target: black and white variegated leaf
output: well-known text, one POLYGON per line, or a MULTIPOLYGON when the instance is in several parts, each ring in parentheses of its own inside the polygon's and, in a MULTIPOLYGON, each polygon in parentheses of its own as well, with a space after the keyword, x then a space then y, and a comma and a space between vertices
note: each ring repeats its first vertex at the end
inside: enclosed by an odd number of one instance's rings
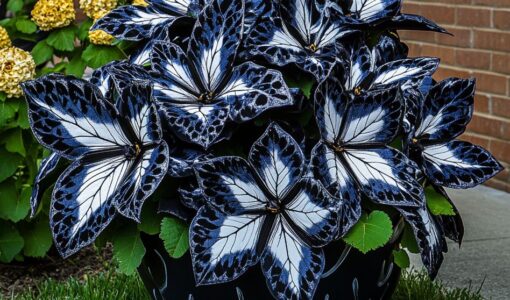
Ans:
POLYGON ((240 214, 249 211, 264 210, 266 206, 267 200, 263 190, 259 187, 257 178, 248 162, 241 158, 233 157, 226 157, 222 158, 216 158, 203 163, 196 166, 197 179, 202 190, 209 203, 223 212, 229 214, 240 214))
POLYGON ((293 105, 293 99, 288 88, 285 84, 283 76, 279 71, 270 70, 250 62, 248 62, 234 68, 230 79, 218 96, 218 99, 223 99, 232 105, 230 112, 230 118, 234 121, 241 123, 253 119, 268 109, 293 105))
POLYGON ((194 166, 199 163, 213 158, 213 155, 207 153, 199 150, 189 149, 184 149, 175 149, 171 152, 169 160, 170 161, 168 171, 168 175, 174 177, 180 178, 192 176, 194 175, 194 166))
POLYGON ((119 92, 116 107, 105 99, 97 87, 91 83, 72 77, 52 75, 25 83, 23 87, 26 92, 32 130, 38 139, 58 155, 74 161, 58 179, 53 192, 50 213, 50 224, 57 249, 63 257, 67 257, 93 242, 114 217, 117 209, 124 215, 139 221, 143 202, 156 189, 168 168, 168 147, 162 139, 162 135, 157 109, 151 101, 151 88, 148 84, 135 83, 124 88, 119 92))
POLYGON ((315 115, 322 139, 330 143, 336 143, 341 135, 343 120, 346 114, 348 104, 350 100, 350 96, 343 89, 342 84, 336 76, 330 76, 328 79, 320 83, 315 92, 315 115))
POLYGON ((104 100, 102 94, 97 87, 85 81, 59 75, 55 75, 23 83, 23 87, 29 107, 29 118, 34 135, 41 144, 67 159, 75 159, 90 153, 100 151, 106 151, 111 149, 131 145, 130 141, 122 129, 115 107, 110 103, 104 100))
MULTIPOLYGON (((128 61, 119 61, 117 62, 113 62, 104 67, 107 73, 109 73, 112 83, 116 90, 116 92, 120 94, 126 88, 135 83, 150 85, 151 78, 149 73, 143 66, 127 62, 128 61)), ((108 94, 104 96, 108 99, 110 98, 108 94)))
MULTIPOLYGON (((247 268, 261 261, 261 266, 272 294, 277 298, 301 298, 312 299, 324 267, 324 255, 318 247, 324 246, 338 235, 339 215, 341 199, 332 198, 320 182, 304 177, 303 155, 296 141, 279 127, 273 123, 251 149, 248 162, 238 157, 221 157, 199 164, 196 169, 200 190, 207 200, 205 206, 201 207, 190 228, 190 245, 197 284, 211 284, 231 281, 242 275, 247 268)), ((190 196, 192 202, 196 197, 190 196)))
POLYGON ((400 14, 393 17, 389 23, 388 26, 392 27, 399 30, 415 30, 430 31, 442 33, 447 33, 447 31, 442 27, 438 25, 434 22, 422 16, 411 14, 400 14))
POLYGON ((318 82, 319 82, 325 79, 337 63, 339 63, 339 58, 341 51, 340 47, 335 44, 326 46, 315 52, 314 55, 307 55, 302 63, 302 64, 297 63, 297 66, 301 68, 305 71, 313 75, 318 82))
POLYGON ((461 245, 463 240, 464 234, 464 225, 462 219, 458 210, 453 202, 445 190, 445 189, 439 186, 434 186, 434 189, 444 197, 452 207, 455 214, 454 216, 450 216, 444 215, 434 216, 437 224, 441 227, 443 232, 446 237, 452 240, 461 245))
POLYGON ((159 107, 170 127, 179 138, 187 142, 200 145, 205 149, 207 149, 214 144, 221 141, 225 124, 228 119, 230 108, 227 103, 219 102, 212 104, 203 104, 199 102, 186 104, 186 103, 179 104, 167 102, 159 102, 159 107))
POLYGON ((459 189, 471 188, 483 183, 500 172, 503 168, 499 162, 487 151, 481 147, 472 144, 468 142, 458 141, 453 141, 443 144, 433 145, 424 147, 422 154, 423 166, 428 179, 435 185, 459 189))
POLYGON ((299 188, 299 192, 285 203, 285 214, 299 230, 297 235, 301 234, 303 240, 305 240, 314 247, 321 247, 326 245, 332 241, 338 234, 338 227, 341 209, 343 203, 343 199, 333 199, 328 193, 321 183, 313 179, 309 178, 298 181, 299 188))
POLYGON ((243 2, 237 2, 234 6, 223 0, 215 0, 208 5, 201 14, 195 26, 189 45, 187 54, 177 45, 166 42, 154 42, 152 57, 152 75, 154 82, 154 94, 160 110, 165 117, 170 127, 178 137, 186 142, 197 144, 206 149, 228 136, 224 129, 227 122, 232 121, 240 123, 253 119, 268 109, 291 105, 293 100, 280 72, 267 69, 249 62, 232 68, 242 32, 243 2))
POLYGON ((338 158, 333 159, 333 155, 324 148, 315 150, 323 157, 312 158, 312 164, 315 160, 315 174, 325 176, 321 181, 328 185, 332 179, 336 179, 340 176, 335 172, 348 173, 356 179, 357 186, 370 198, 378 203, 390 205, 417 206, 423 202, 423 190, 413 176, 415 167, 403 154, 396 150, 384 146, 392 141, 398 130, 400 116, 402 112, 400 99, 396 95, 396 89, 372 92, 364 97, 358 97, 348 104, 341 99, 341 85, 335 83, 336 79, 329 79, 320 85, 316 96, 317 105, 316 114, 322 137, 335 153, 338 158), (321 86, 327 85, 331 92, 325 91, 321 92, 321 86), (334 166, 334 164, 342 164, 341 168, 334 166))
POLYGON ((452 140, 462 134, 470 121, 473 113, 473 109, 475 88, 475 79, 466 80, 454 78, 449 78, 435 85, 429 92, 421 108, 420 122, 414 137, 421 141, 429 143, 452 140))
POLYGON ((152 195, 161 182, 167 172, 169 161, 169 150, 166 142, 162 141, 158 146, 145 152, 141 157, 135 166, 131 168, 131 172, 124 178, 124 182, 119 189, 120 191, 114 201, 114 204, 120 214, 141 223, 141 215, 143 204, 148 197, 152 195))
POLYGON ((134 162, 119 156, 88 163, 84 161, 77 160, 59 177, 54 189, 50 211, 50 225, 56 247, 62 257, 67 257, 75 253, 84 247, 92 243, 116 215, 116 209, 114 205, 115 198, 122 183, 121 177, 127 176, 134 162))
POLYGON ((110 65, 117 63, 118 62, 111 62, 102 67, 95 70, 94 71, 91 76, 89 80, 89 81, 97 87, 105 98, 110 99, 111 97, 111 92, 113 88, 113 81, 111 77, 111 75, 108 69, 110 65))
POLYGON ((112 35, 120 40, 137 41, 149 38, 155 35, 164 28, 171 25, 179 15, 172 12, 165 12, 152 5, 146 6, 124 5, 126 6, 121 6, 111 11, 101 18, 97 20, 91 28, 91 30, 102 30, 112 35))
POLYGON ((336 44, 337 40, 355 31, 344 26, 342 16, 334 10, 330 11, 328 7, 319 12, 315 1, 307 0, 290 0, 280 4, 282 15, 264 19, 256 25, 250 33, 245 46, 251 56, 261 56, 271 63, 280 66, 294 64, 303 70, 315 76, 318 81, 322 81, 329 73, 335 64, 341 50, 336 44))
POLYGON ((397 150, 387 147, 379 147, 381 148, 361 149, 350 149, 342 153, 342 158, 348 166, 354 175, 359 186, 368 198, 377 203, 387 205, 403 207, 416 207, 424 203, 424 193, 420 184, 415 180, 414 175, 416 172, 414 164, 411 163, 407 157, 397 150))
POLYGON ((357 31, 346 25, 345 17, 341 11, 331 5, 326 5, 326 7, 321 11, 321 15, 317 25, 317 30, 313 36, 313 40, 314 44, 320 48, 325 48, 333 45, 339 40, 357 31))
POLYGON ((255 265, 260 260, 260 254, 258 250, 258 244, 266 216, 253 214, 231 215, 227 215, 219 211, 206 207, 204 207, 199 210, 190 227, 190 245, 192 256, 194 270, 195 280, 198 285, 204 285, 221 283, 234 280, 240 276, 251 266, 255 265))
POLYGON ((141 66, 124 61, 115 61, 109 63, 93 72, 89 81, 98 87, 105 99, 113 99, 121 93, 123 89, 135 82, 149 84, 150 77, 148 71, 141 66))
POLYGON ((367 78, 375 69, 375 63, 374 59, 370 50, 366 45, 355 44, 350 50, 350 57, 349 61, 347 78, 346 82, 345 87, 347 91, 352 91, 358 87, 363 87, 362 84, 367 78))
POLYGON ((154 96, 157 101, 162 102, 188 103, 194 100, 197 100, 201 92, 199 84, 196 81, 191 69, 189 60, 183 50, 177 45, 171 43, 160 41, 153 43, 153 50, 151 54, 151 58, 152 72, 154 80, 154 96))
POLYGON ((419 127, 419 120, 421 112, 421 108, 423 104, 425 96, 417 90, 413 89, 407 89, 403 91, 404 107, 404 114, 402 122, 403 140, 403 152, 407 155, 409 155, 410 148, 413 143, 413 139, 418 125, 419 127))
POLYGON ((296 29, 300 36, 303 41, 308 44, 312 44, 312 37, 317 29, 316 20, 320 18, 320 13, 317 9, 315 1, 305 0, 282 0, 280 6, 281 16, 283 20, 288 20, 292 27, 296 29))
POLYGON ((144 45, 144 46, 137 49, 130 55, 129 60, 130 63, 143 66, 146 65, 150 64, 150 56, 153 50, 152 51, 153 48, 154 40, 151 40, 144 45))
POLYGON ((272 15, 275 5, 273 1, 257 0, 246 0, 245 3, 244 31, 244 36, 248 36, 251 31, 257 22, 260 22, 262 19, 270 17, 272 15))
POLYGON ((158 142, 162 139, 163 134, 161 129, 159 115, 155 105, 151 101, 152 89, 150 85, 136 83, 123 87, 120 94, 121 100, 117 101, 116 107, 121 118, 130 125, 129 128, 133 131, 130 133, 135 135, 137 141, 143 144, 148 144, 158 142))
POLYGON ((360 218, 361 214, 361 199, 359 194, 359 190, 354 179, 335 152, 324 143, 321 142, 316 145, 312 151, 311 160, 311 170, 315 178, 320 179, 322 183, 332 195, 342 200, 339 216, 339 226, 338 237, 344 236, 360 218))
POLYGON ((312 299, 319 282, 322 273, 324 269, 325 259, 322 249, 318 248, 311 248, 303 242, 291 227, 287 220, 281 216, 277 216, 273 223, 265 251, 261 259, 261 266, 272 295, 277 299, 312 299))
POLYGON ((382 34, 377 43, 372 50, 373 59, 376 66, 381 66, 387 63, 398 60, 406 59, 408 56, 409 49, 404 43, 400 41, 399 36, 395 33, 382 34))
POLYGON ((350 102, 349 107, 342 121, 343 125, 339 138, 339 142, 343 145, 353 146, 373 143, 378 144, 390 144, 398 133, 402 111, 402 101, 398 92, 398 88, 395 86, 384 90, 370 91, 362 96, 356 97, 350 102))
POLYGON ((304 61, 305 53, 301 42, 292 35, 286 25, 281 18, 277 17, 273 19, 267 19, 255 25, 246 43, 247 44, 245 48, 249 49, 249 53, 254 56, 261 55, 271 63, 278 66, 282 66, 293 63, 299 65, 304 61))
POLYGON ((179 187, 178 191, 182 204, 191 209, 197 211, 205 205, 204 193, 202 189, 195 183, 192 183, 179 187))
POLYGON ((233 65, 243 32, 244 16, 244 1, 212 0, 204 9, 200 14, 193 30, 193 33, 188 46, 188 56, 195 66, 198 74, 206 90, 211 92, 216 91, 233 65))
POLYGON ((304 165, 305 159, 304 155, 299 145, 293 138, 276 124, 272 123, 268 127, 264 134, 254 143, 249 154, 249 159, 252 164, 269 191, 277 199, 282 199, 293 187, 306 172, 304 165))
POLYGON ((412 229, 419 249, 422 261, 432 279, 435 278, 443 261, 443 252, 446 252, 446 243, 443 232, 425 206, 421 206, 414 208, 409 208, 397 207, 398 210, 412 229))
POLYGON ((30 199, 31 213, 31 217, 34 217, 36 213, 42 198, 44 190, 41 185, 43 180, 50 174, 54 171, 58 164, 60 160, 60 156, 55 153, 49 154, 49 156, 42 160, 40 167, 33 184, 32 191, 30 199))
POLYGON ((392 17, 396 15, 400 12, 401 4, 401 0, 350 0, 350 4, 348 9, 351 15, 351 18, 367 23, 373 23, 380 22, 388 18, 392 17))
POLYGON ((198 6, 203 5, 203 1, 207 0, 145 0, 149 6, 153 7, 159 11, 178 16, 183 16, 187 15, 190 11, 190 7, 193 5, 198 6))
POLYGON ((419 57, 421 58, 406 59, 389 62, 379 67, 376 71, 376 75, 372 83, 372 88, 374 89, 387 87, 388 85, 416 83, 420 82, 424 78, 430 76, 435 72, 439 65, 439 59, 435 58, 419 57))

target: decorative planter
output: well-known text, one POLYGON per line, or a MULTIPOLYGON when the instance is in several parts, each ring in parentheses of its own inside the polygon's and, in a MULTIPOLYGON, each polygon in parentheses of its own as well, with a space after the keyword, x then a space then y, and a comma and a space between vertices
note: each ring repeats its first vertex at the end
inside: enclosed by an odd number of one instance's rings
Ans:
MULTIPOLYGON (((146 253, 138 271, 152 299, 157 300, 163 299, 167 300, 174 299, 213 300, 220 299, 251 300, 272 299, 259 266, 253 267, 237 280, 224 284, 196 287, 189 251, 184 257, 177 259, 172 259, 164 248, 161 240, 155 236, 144 235, 142 239, 146 249, 146 253)), ((401 226, 397 226, 394 235, 391 240, 386 246, 365 254, 340 242, 333 243, 324 248, 326 256, 326 264, 323 276, 315 294, 315 299, 353 299, 357 300, 366 299, 390 299, 395 289, 401 274, 400 268, 393 263, 391 255, 402 234, 401 226)))

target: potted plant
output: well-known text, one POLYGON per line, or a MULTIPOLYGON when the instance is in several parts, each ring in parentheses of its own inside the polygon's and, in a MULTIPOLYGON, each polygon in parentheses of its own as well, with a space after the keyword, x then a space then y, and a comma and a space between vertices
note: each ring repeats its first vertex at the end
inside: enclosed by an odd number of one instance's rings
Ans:
POLYGON ((390 297, 402 269, 408 265, 407 250, 419 252, 431 278, 436 276, 446 250, 445 236, 460 243, 463 235, 462 220, 443 188, 471 188, 493 177, 503 168, 485 149, 456 139, 463 132, 473 113, 474 80, 452 78, 437 83, 431 78, 440 61, 433 57, 407 58, 407 47, 399 41, 397 29, 446 31, 420 16, 401 14, 399 0, 342 2, 311 0, 267 1, 246 0, 176 1, 145 0, 135 5, 120 6, 96 21, 91 30, 102 30, 121 40, 130 41, 130 58, 100 67, 86 80, 55 74, 23 83, 32 131, 39 142, 54 153, 44 162, 37 180, 41 180, 58 165, 67 165, 53 188, 50 213, 50 223, 56 248, 65 258, 97 240, 112 240, 122 269, 138 270, 154 299, 336 299, 341 297, 361 299, 390 297))

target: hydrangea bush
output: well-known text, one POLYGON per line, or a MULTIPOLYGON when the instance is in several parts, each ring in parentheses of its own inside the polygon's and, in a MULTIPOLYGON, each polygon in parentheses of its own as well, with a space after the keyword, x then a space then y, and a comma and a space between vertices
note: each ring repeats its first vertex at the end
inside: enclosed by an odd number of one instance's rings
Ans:
MULTIPOLYGON (((50 154, 43 149, 31 135, 27 112, 27 105, 22 93, 21 82, 39 77, 52 72, 59 72, 80 77, 91 68, 97 68, 113 60, 128 57, 123 52, 130 45, 114 39, 111 35, 99 30, 88 32, 93 20, 84 16, 82 12, 92 16, 92 12, 104 14, 125 2, 92 0, 82 1, 81 5, 74 5, 72 0, 39 0, 0 0, 0 191, 0 262, 22 261, 26 258, 42 258, 51 250, 52 242, 51 232, 47 222, 49 211, 48 200, 52 197, 49 192, 42 196, 46 204, 41 206, 32 219, 30 217, 30 194, 39 188, 33 184, 42 159, 50 154)), ((56 178, 48 177, 45 184, 53 184, 56 178)))
POLYGON ((197 286, 231 282, 259 264, 272 295, 278 299, 312 299, 325 266, 323 247, 338 239, 364 253, 385 245, 393 235, 401 235, 400 224, 407 223, 402 242, 395 246, 394 259, 398 266, 406 267, 405 249, 417 249, 431 277, 436 275, 446 251, 446 236, 461 244, 463 233, 462 221, 444 188, 471 188, 486 181, 503 168, 485 149, 456 139, 465 129, 473 113, 474 80, 453 78, 438 82, 432 79, 440 59, 427 57, 407 58, 407 46, 398 40, 398 29, 446 32, 443 28, 419 16, 400 13, 400 0, 287 0, 277 1, 179 0, 175 1, 147 0, 143 3, 118 7, 97 20, 91 28, 132 43, 129 59, 108 63, 85 79, 53 74, 22 84, 28 104, 30 124, 37 141, 53 152, 43 163, 34 185, 38 187, 31 198, 32 211, 37 211, 44 186, 41 181, 59 166, 65 167, 53 188, 50 209, 50 224, 56 248, 65 258, 96 241, 112 240, 122 269, 133 272, 145 254, 139 233, 159 234, 171 256, 177 258, 190 251, 197 286))

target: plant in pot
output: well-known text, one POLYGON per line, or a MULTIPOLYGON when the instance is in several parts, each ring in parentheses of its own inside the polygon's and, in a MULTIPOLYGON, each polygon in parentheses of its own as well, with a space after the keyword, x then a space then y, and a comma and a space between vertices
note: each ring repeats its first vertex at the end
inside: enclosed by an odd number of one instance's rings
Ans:
POLYGON ((97 240, 101 244, 111 239, 122 270, 138 270, 154 299, 292 299, 383 298, 391 295, 402 269, 408 265, 407 251, 419 252, 431 278, 436 275, 446 250, 445 236, 460 243, 463 235, 462 220, 443 188, 470 188, 482 183, 501 171, 501 166, 485 149, 455 139, 464 131, 473 111, 474 80, 451 78, 438 83, 431 78, 440 61, 434 57, 407 58, 407 47, 399 41, 396 29, 446 31, 422 17, 400 13, 400 1, 348 1, 344 2, 305 0, 273 1, 170 1, 148 0, 142 3, 119 7, 95 22, 92 27, 132 43, 130 59, 113 62, 95 71, 88 80, 55 74, 22 84, 28 103, 31 128, 39 142, 54 153, 43 163, 38 181, 60 164, 68 165, 54 185, 49 219, 56 247, 64 258, 97 240))

